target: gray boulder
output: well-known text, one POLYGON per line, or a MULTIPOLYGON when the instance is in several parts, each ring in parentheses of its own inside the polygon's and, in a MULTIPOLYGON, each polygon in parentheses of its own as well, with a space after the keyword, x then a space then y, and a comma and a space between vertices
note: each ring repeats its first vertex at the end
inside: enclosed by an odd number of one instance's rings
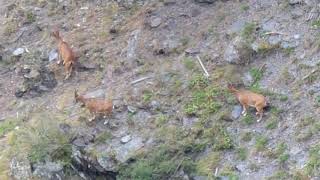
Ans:
POLYGON ((31 171, 31 167, 29 161, 26 159, 22 160, 18 160, 15 156, 11 161, 10 166, 10 171, 11 175, 14 179, 21 180, 26 180, 31 179, 31 175, 32 175, 31 171))
POLYGON ((55 180, 59 180, 63 179, 64 175, 63 170, 63 166, 60 164, 52 162, 47 162, 43 164, 38 164, 34 165, 34 170, 33 175, 38 177, 41 179, 55 180))
POLYGON ((236 64, 241 65, 248 64, 252 55, 254 52, 250 44, 244 40, 239 36, 238 36, 229 44, 224 53, 224 58, 228 63, 232 64, 236 64))

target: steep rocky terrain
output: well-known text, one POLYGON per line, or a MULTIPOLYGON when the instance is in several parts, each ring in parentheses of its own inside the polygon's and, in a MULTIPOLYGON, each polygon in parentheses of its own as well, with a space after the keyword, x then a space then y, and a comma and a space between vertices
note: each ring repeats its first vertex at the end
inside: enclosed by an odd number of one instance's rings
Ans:
POLYGON ((320 20, 320 2, 316 0, 259 0, 237 1, 215 0, 164 0, 160 1, 126 0, 91 1, 81 0, 22 0, 18 1, 0 0, 0 110, 0 179, 192 179, 196 180, 209 179, 320 179, 320 124, 319 120, 320 92, 319 76, 320 20), (226 88, 229 83, 264 94, 271 103, 261 122, 256 122, 255 110, 251 108, 247 116, 241 116, 241 107, 234 97, 226 88), (63 66, 57 65, 57 45, 50 33, 55 29, 59 29, 62 36, 74 49, 78 58, 78 64, 70 79, 64 80, 63 66), (75 90, 88 97, 113 99, 114 107, 112 116, 89 122, 90 113, 73 99, 75 90), (209 75, 205 75, 198 60, 202 62, 209 75))

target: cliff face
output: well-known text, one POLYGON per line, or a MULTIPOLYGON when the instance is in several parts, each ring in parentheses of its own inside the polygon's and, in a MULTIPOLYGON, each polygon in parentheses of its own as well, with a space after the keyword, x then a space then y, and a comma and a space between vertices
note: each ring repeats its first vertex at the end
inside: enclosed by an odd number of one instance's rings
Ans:
POLYGON ((28 1, 18 1, 0 0, 0 89, 0 179, 30 179, 34 177, 42 179, 97 179, 215 179, 307 179, 320 177, 320 165, 319 145, 320 127, 318 111, 320 103, 319 84, 319 55, 320 39, 319 2, 306 0, 297 1, 291 0, 282 1, 270 0, 251 1, 193 0, 172 0, 154 1, 132 0, 102 1, 75 1, 71 0, 51 1, 36 0, 28 1), (242 108, 227 88, 228 83, 265 95, 270 105, 261 122, 256 122, 255 108, 250 108, 246 117, 241 115, 242 108), (87 97, 113 99, 114 108, 112 117, 98 118, 92 122, 87 121, 93 116, 73 99, 75 90, 87 97), (55 29, 59 29, 62 37, 72 48, 78 57, 74 72, 69 80, 64 80, 64 67, 56 63, 58 58, 57 45, 50 33, 55 29))

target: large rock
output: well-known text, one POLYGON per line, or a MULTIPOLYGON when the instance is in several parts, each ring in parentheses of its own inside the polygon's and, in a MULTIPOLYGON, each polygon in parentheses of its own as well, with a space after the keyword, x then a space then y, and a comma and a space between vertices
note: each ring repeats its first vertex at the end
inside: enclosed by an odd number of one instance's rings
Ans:
POLYGON ((96 150, 99 155, 98 154, 97 160, 100 166, 106 171, 111 171, 116 172, 119 164, 124 163, 129 159, 132 158, 137 151, 144 147, 144 144, 141 137, 131 137, 131 140, 126 143, 119 142, 119 141, 111 143, 107 147, 103 147, 96 150))
POLYGON ((21 180, 27 180, 31 179, 31 175, 32 175, 31 171, 31 167, 29 161, 25 159, 26 160, 19 160, 15 157, 11 160, 10 167, 10 171, 11 175, 14 179, 21 180))
POLYGON ((224 53, 224 58, 228 63, 232 64, 236 64, 243 65, 249 63, 252 55, 254 52, 250 44, 243 39, 239 36, 238 36, 229 44, 224 53))
POLYGON ((51 180, 59 180, 63 179, 64 175, 63 170, 63 166, 60 164, 52 162, 47 162, 44 164, 38 164, 34 165, 34 170, 33 175, 38 177, 42 179, 51 180))
POLYGON ((47 92, 54 88, 57 84, 57 82, 55 78, 54 73, 45 68, 43 68, 39 70, 35 69, 31 69, 30 71, 26 71, 25 73, 20 73, 23 75, 24 79, 23 83, 20 86, 15 93, 15 96, 19 98, 24 96, 31 97, 37 97, 41 95, 42 93, 47 92))
POLYGON ((138 44, 138 40, 141 32, 142 31, 138 29, 132 32, 128 41, 127 52, 127 57, 129 60, 133 60, 137 57, 137 53, 136 51, 138 44))
POLYGON ((84 147, 93 142, 95 137, 93 136, 95 135, 89 134, 81 133, 73 140, 72 144, 73 144, 78 147, 84 147))

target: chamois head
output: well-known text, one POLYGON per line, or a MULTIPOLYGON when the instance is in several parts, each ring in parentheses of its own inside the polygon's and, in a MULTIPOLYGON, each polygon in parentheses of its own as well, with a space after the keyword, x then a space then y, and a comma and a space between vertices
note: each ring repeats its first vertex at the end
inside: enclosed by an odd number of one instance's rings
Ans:
POLYGON ((227 88, 230 90, 234 89, 234 86, 230 83, 228 83, 227 88))
POLYGON ((61 38, 60 37, 59 31, 58 30, 54 30, 51 34, 53 36, 57 39, 61 38))

